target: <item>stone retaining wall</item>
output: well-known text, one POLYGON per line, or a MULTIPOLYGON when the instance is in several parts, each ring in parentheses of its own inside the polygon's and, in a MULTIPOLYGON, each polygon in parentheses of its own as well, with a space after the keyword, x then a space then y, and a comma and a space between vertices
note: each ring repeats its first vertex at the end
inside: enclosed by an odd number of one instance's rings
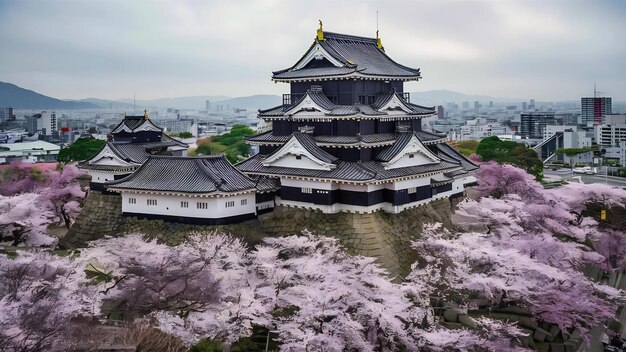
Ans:
POLYGON ((399 214, 390 214, 380 211, 367 214, 342 213, 332 214, 327 214, 317 211, 279 206, 272 212, 259 216, 260 226, 267 235, 278 236, 300 233, 304 228, 314 233, 339 239, 340 243, 352 254, 376 257, 381 265, 389 271, 392 277, 402 278, 409 273, 411 265, 416 258, 410 246, 410 241, 420 236, 423 224, 438 222, 442 223, 446 226, 451 226, 450 216, 452 212, 452 207, 459 201, 447 199, 441 199, 419 207, 406 210, 399 214))
POLYGON ((77 247, 82 245, 88 241, 97 239, 107 235, 115 233, 122 217, 122 213, 121 196, 114 194, 106 194, 96 191, 89 191, 86 197, 83 201, 81 212, 72 227, 60 242, 61 247, 68 248, 77 247))
POLYGON ((399 214, 388 214, 381 211, 365 214, 342 213, 334 214, 325 214, 319 211, 291 208, 280 206, 273 211, 259 216, 257 220, 237 224, 209 226, 185 224, 121 216, 121 196, 91 191, 85 199, 81 213, 76 222, 61 242, 61 247, 80 247, 88 241, 100 238, 106 235, 119 235, 129 233, 143 233, 172 245, 182 242, 192 232, 201 232, 220 231, 232 234, 243 239, 252 246, 257 243, 265 236, 280 236, 300 233, 305 229, 318 234, 337 238, 351 254, 355 254, 375 257, 389 271, 391 276, 400 279, 408 273, 415 257, 409 242, 419 236, 423 225, 429 223, 440 222, 447 226, 452 226, 450 219, 453 207, 462 198, 448 199, 441 199, 419 207, 406 210, 399 214))

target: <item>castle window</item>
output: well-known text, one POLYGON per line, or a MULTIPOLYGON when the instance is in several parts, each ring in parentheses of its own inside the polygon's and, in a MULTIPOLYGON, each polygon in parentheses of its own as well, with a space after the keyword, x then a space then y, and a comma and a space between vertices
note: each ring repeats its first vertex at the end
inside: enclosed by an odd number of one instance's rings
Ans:
POLYGON ((302 156, 300 155, 296 155, 296 159, 299 160, 303 159, 302 158, 302 156))
POLYGON ((241 203, 242 206, 247 205, 247 199, 243 199, 242 198, 241 203))
POLYGON ((410 187, 412 188, 408 188, 408 190, 407 190, 409 194, 413 194, 416 193, 416 187, 410 187))
POLYGON ((204 202, 197 202, 196 205, 197 209, 208 209, 208 203, 204 202))
POLYGON ((147 199, 147 205, 150 206, 156 206, 157 204, 157 199, 147 199))
POLYGON ((183 208, 188 208, 189 206, 189 205, 188 201, 181 201, 180 205, 182 209, 183 208))
POLYGON ((131 204, 136 204, 136 198, 128 198, 128 203, 131 204))
POLYGON ((312 194, 312 188, 307 187, 303 187, 302 189, 301 187, 301 192, 303 193, 312 194))
POLYGON ((225 207, 227 208, 234 207, 235 203, 234 201, 228 201, 226 202, 225 203, 225 207))
POLYGON ((414 158, 414 154, 409 154, 409 158, 414 158))

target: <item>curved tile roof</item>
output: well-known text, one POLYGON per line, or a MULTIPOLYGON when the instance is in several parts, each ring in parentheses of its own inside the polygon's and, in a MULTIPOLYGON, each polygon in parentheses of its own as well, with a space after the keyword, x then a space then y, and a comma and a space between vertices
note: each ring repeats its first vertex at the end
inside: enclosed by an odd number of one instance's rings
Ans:
POLYGON ((339 159, 334 156, 323 150, 317 146, 315 141, 309 134, 298 132, 294 132, 292 135, 305 149, 315 157, 320 160, 326 163, 333 163, 339 159))
POLYGON ((132 174, 122 179, 105 183, 106 187, 114 189, 145 190, 169 192, 195 193, 234 192, 255 188, 255 183, 228 162, 224 156, 190 157, 150 156, 143 165, 132 174))
POLYGON ((397 178, 414 176, 425 173, 441 171, 447 172, 456 170, 461 167, 457 164, 443 161, 438 163, 434 163, 416 166, 412 166, 386 170, 382 164, 378 162, 357 162, 337 161, 337 167, 331 170, 319 170, 269 166, 264 166, 263 162, 266 156, 258 154, 236 165, 237 168, 243 172, 258 175, 284 175, 299 177, 318 178, 359 182, 380 181, 397 178))
POLYGON ((355 72, 368 76, 395 77, 414 80, 421 78, 419 69, 411 68, 400 64, 391 59, 385 52, 383 48, 378 48, 377 39, 329 32, 324 32, 324 39, 320 40, 316 38, 309 48, 296 64, 289 68, 274 72, 273 79, 292 79, 312 77, 345 75, 355 72), (305 67, 298 69, 294 69, 318 44, 334 59, 342 63, 341 67, 305 67))

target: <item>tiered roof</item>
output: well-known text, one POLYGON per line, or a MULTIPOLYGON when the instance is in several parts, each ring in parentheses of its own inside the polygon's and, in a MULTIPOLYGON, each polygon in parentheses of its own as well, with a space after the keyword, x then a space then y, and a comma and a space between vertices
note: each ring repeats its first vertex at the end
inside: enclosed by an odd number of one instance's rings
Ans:
POLYGON ((212 193, 229 193, 246 191, 255 189, 255 182, 231 165, 224 156, 188 157, 158 156, 151 156, 132 174, 122 179, 106 183, 108 190, 141 190, 150 191, 205 194, 212 193))
POLYGON ((294 137, 307 152, 325 162, 332 163, 333 167, 325 169, 313 169, 279 166, 274 166, 266 162, 283 153, 282 148, 269 155, 262 155, 258 154, 236 165, 238 169, 248 174, 272 176, 286 176, 362 183, 386 181, 423 176, 425 174, 431 174, 444 172, 469 171, 475 169, 475 165, 461 155, 452 153, 444 146, 438 154, 439 149, 424 150, 425 153, 432 157, 433 161, 425 164, 394 168, 388 168, 386 163, 399 155, 407 146, 410 141, 418 136, 414 133, 407 133, 401 134, 394 144, 380 152, 376 161, 362 162, 352 162, 327 158, 328 154, 316 145, 312 136, 304 133, 294 133, 294 137))
POLYGON ((124 131, 130 133, 140 130, 160 131, 164 130, 160 127, 155 125, 148 117, 147 113, 142 116, 125 116, 123 120, 112 130, 111 134, 116 134, 124 131))
MULTIPOLYGON (((171 137, 161 132, 159 141, 143 142, 133 142, 128 140, 118 141, 115 140, 115 134, 113 134, 113 141, 109 141, 89 160, 79 163, 79 167, 84 169, 116 171, 136 168, 148 159, 151 154, 164 148, 178 148, 187 149, 188 145, 171 137), (115 165, 111 163, 97 163, 99 159, 98 156, 102 156, 106 154, 110 157, 118 159, 123 165, 115 165)), ((120 130, 131 129, 136 130, 145 124, 148 124, 161 131, 161 128, 153 124, 150 120, 140 116, 126 116, 113 131, 120 130)))
POLYGON ((320 88, 314 87, 303 96, 296 102, 292 104, 285 104, 272 108, 263 110, 259 110, 258 117, 265 119, 291 117, 302 111, 308 111, 315 110, 320 112, 327 116, 336 117, 352 117, 358 115, 367 118, 373 118, 396 117, 393 111, 402 110, 408 116, 430 116, 436 113, 434 107, 426 107, 411 103, 407 101, 395 91, 378 94, 374 103, 370 105, 363 104, 347 105, 339 105, 332 103, 320 88), (389 107, 388 103, 393 100, 398 103, 393 108, 389 107))
MULTIPOLYGON (((350 136, 311 136, 315 141, 316 145, 320 146, 349 147, 373 147, 391 145, 396 141, 397 133, 381 133, 377 134, 350 136)), ((252 136, 248 136, 244 137, 249 144, 258 145, 281 145, 288 141, 292 135, 275 136, 272 130, 264 133, 252 136)), ((424 131, 416 131, 415 134, 423 144, 428 145, 436 143, 442 143, 445 139, 445 135, 441 135, 424 131)))
POLYGON ((311 80, 322 78, 344 79, 359 78, 367 79, 415 81, 421 79, 420 70, 402 65, 394 61, 387 55, 378 38, 369 38, 322 31, 318 31, 318 35, 304 55, 291 67, 273 73, 273 80, 285 82, 311 80))

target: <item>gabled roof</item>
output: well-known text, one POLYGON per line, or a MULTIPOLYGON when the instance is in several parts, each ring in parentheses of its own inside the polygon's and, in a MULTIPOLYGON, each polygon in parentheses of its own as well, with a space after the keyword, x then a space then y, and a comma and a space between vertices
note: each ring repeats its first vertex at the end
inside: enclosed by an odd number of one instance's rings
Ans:
POLYGON ((420 115, 430 115, 435 114, 435 107, 427 107, 415 104, 410 103, 408 102, 394 90, 394 91, 386 93, 382 93, 378 94, 372 108, 380 112, 391 100, 397 99, 396 101, 404 107, 408 113, 420 115))
POLYGON ((409 154, 412 159, 417 152, 421 157, 414 159, 412 163, 416 165, 421 165, 433 163, 438 163, 442 160, 429 149, 425 147, 416 135, 412 132, 401 133, 394 144, 384 149, 377 155, 376 160, 382 162, 385 168, 404 167, 402 166, 393 166, 405 155, 409 154))
POLYGON ((378 39, 327 32, 323 32, 323 39, 317 37, 307 51, 292 67, 282 70, 273 73, 273 79, 279 81, 295 80, 304 78, 323 77, 358 77, 363 76, 383 79, 388 78, 392 79, 415 80, 421 78, 419 69, 411 68, 397 63, 387 56, 383 48, 378 46, 378 39))
POLYGON ((307 151, 320 160, 327 163, 332 163, 339 159, 338 158, 325 151, 317 146, 315 141, 310 134, 298 132, 294 132, 293 136, 307 151))
POLYGON ((395 143, 388 147, 384 149, 377 155, 376 160, 384 162, 388 162, 391 160, 399 153, 404 149, 414 135, 410 133, 403 133, 396 139, 395 143))
MULTIPOLYGON (((280 165, 284 162, 283 158, 289 155, 295 155, 297 160, 304 156, 315 164, 316 166, 307 165, 307 168, 320 168, 328 170, 333 169, 337 166, 333 163, 338 160, 338 158, 319 148, 312 137, 308 133, 294 132, 286 143, 265 158, 264 163, 267 166, 273 166, 280 165)), ((285 167, 298 168, 302 168, 299 162, 282 165, 285 167)))
POLYGON ((339 105, 332 103, 319 87, 314 86, 292 105, 285 104, 275 107, 263 110, 258 110, 258 116, 262 118, 267 117, 291 116, 308 109, 316 110, 328 116, 350 116, 359 114, 365 116, 385 116, 390 115, 389 110, 382 110, 392 105, 399 105, 404 113, 411 116, 415 115, 422 116, 435 114, 435 107, 426 107, 407 102, 404 98, 394 91, 386 93, 380 93, 372 105, 361 104, 349 105, 339 105))
POLYGON ((150 156, 143 165, 132 174, 122 179, 105 183, 106 187, 112 190, 144 190, 168 192, 195 193, 227 193, 255 189, 255 183, 229 163, 224 156, 186 157, 160 156, 150 156))
POLYGON ((79 163, 79 167, 87 169, 102 169, 103 165, 97 166, 91 162, 105 149, 109 150, 120 159, 128 163, 135 164, 140 164, 147 160, 153 150, 176 146, 186 148, 188 147, 188 145, 172 138, 169 136, 163 133, 161 137, 161 142, 146 142, 142 143, 122 142, 114 142, 109 141, 91 158, 83 162, 79 163))
POLYGON ((138 129, 140 129, 146 124, 148 124, 150 129, 156 129, 161 131, 164 129, 155 125, 150 119, 145 116, 125 116, 123 120, 113 129, 111 133, 115 134, 124 131, 128 132, 132 132, 138 129))
MULTIPOLYGON (((311 136, 318 145, 354 145, 364 147, 370 146, 391 145, 396 141, 397 133, 381 133, 379 134, 372 134, 349 136, 337 136, 327 135, 311 136)), ((282 144, 288 141, 292 135, 274 135, 272 130, 260 134, 249 136, 245 136, 243 139, 251 144, 262 145, 273 145, 282 144)), ((423 144, 427 145, 440 142, 445 139, 445 135, 441 135, 423 131, 413 132, 423 144)))
POLYGON ((337 167, 331 170, 311 169, 304 169, 275 166, 267 166, 263 164, 267 156, 258 154, 237 164, 236 167, 243 172, 255 175, 288 176, 335 180, 353 182, 372 182, 383 181, 396 178, 415 177, 425 173, 442 172, 450 172, 461 169, 458 164, 445 161, 421 165, 417 165, 392 169, 386 169, 382 163, 373 161, 367 162, 357 162, 337 161, 337 167))

